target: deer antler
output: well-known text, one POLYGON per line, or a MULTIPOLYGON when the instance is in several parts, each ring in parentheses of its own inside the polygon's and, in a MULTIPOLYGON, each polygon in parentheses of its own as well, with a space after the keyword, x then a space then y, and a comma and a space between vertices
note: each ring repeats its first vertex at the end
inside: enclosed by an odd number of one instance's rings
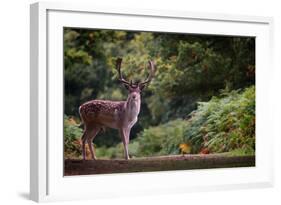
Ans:
POLYGON ((123 77, 121 72, 121 68, 122 58, 118 58, 116 61, 116 70, 118 71, 119 79, 118 80, 123 83, 127 85, 130 85, 130 82, 126 81, 123 77))
POLYGON ((152 61, 148 61, 149 65, 150 72, 149 75, 145 81, 140 83, 139 85, 143 86, 151 81, 154 75, 155 71, 155 67, 153 62, 152 61))

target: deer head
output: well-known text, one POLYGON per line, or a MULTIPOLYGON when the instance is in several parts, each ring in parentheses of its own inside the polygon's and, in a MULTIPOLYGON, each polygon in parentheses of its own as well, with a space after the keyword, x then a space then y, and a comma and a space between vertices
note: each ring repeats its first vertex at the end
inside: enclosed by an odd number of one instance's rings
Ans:
POLYGON ((133 83, 132 79, 130 82, 129 82, 123 78, 123 76, 121 72, 121 67, 122 59, 120 58, 119 57, 116 61, 116 69, 118 72, 119 79, 118 79, 125 87, 129 92, 129 94, 128 99, 135 100, 139 100, 141 91, 145 88, 147 84, 149 84, 153 77, 155 72, 155 67, 153 62, 152 61, 148 61, 150 71, 149 75, 145 81, 141 82, 133 83))

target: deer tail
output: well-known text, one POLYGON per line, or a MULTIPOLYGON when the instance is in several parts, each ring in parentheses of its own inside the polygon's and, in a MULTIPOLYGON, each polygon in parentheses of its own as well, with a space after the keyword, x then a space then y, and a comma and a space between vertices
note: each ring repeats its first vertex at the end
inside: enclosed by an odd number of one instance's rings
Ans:
POLYGON ((79 108, 79 113, 81 121, 79 125, 77 126, 82 129, 84 126, 84 122, 83 115, 82 111, 83 112, 81 108, 81 105, 79 108))

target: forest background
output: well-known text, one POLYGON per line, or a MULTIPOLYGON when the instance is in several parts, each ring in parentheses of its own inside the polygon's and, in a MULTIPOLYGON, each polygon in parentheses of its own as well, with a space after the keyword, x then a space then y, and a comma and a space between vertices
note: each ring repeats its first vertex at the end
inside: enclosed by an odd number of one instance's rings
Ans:
MULTIPOLYGON (((148 74, 148 60, 153 60, 157 67, 154 79, 142 94, 141 110, 138 121, 132 130, 129 150, 131 157, 155 156, 185 153, 196 154, 227 153, 231 155, 254 155, 255 151, 255 37, 238 37, 185 34, 98 30, 64 28, 64 158, 81 158, 81 143, 80 138, 84 129, 79 128, 80 121, 78 110, 79 106, 85 102, 92 99, 125 100, 127 96, 126 89, 118 82, 115 67, 115 60, 119 57, 123 57, 122 70, 127 79, 144 80, 148 74)), ((117 130, 107 129, 104 133, 100 133, 94 140, 97 157, 108 158, 123 158, 123 149, 117 130)))

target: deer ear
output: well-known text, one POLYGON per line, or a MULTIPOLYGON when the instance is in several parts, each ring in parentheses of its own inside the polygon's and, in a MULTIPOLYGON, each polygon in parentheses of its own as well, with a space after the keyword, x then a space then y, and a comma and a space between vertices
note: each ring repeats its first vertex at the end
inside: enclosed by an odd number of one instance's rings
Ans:
POLYGON ((139 87, 139 88, 141 91, 147 86, 144 84, 140 84, 139 87))

